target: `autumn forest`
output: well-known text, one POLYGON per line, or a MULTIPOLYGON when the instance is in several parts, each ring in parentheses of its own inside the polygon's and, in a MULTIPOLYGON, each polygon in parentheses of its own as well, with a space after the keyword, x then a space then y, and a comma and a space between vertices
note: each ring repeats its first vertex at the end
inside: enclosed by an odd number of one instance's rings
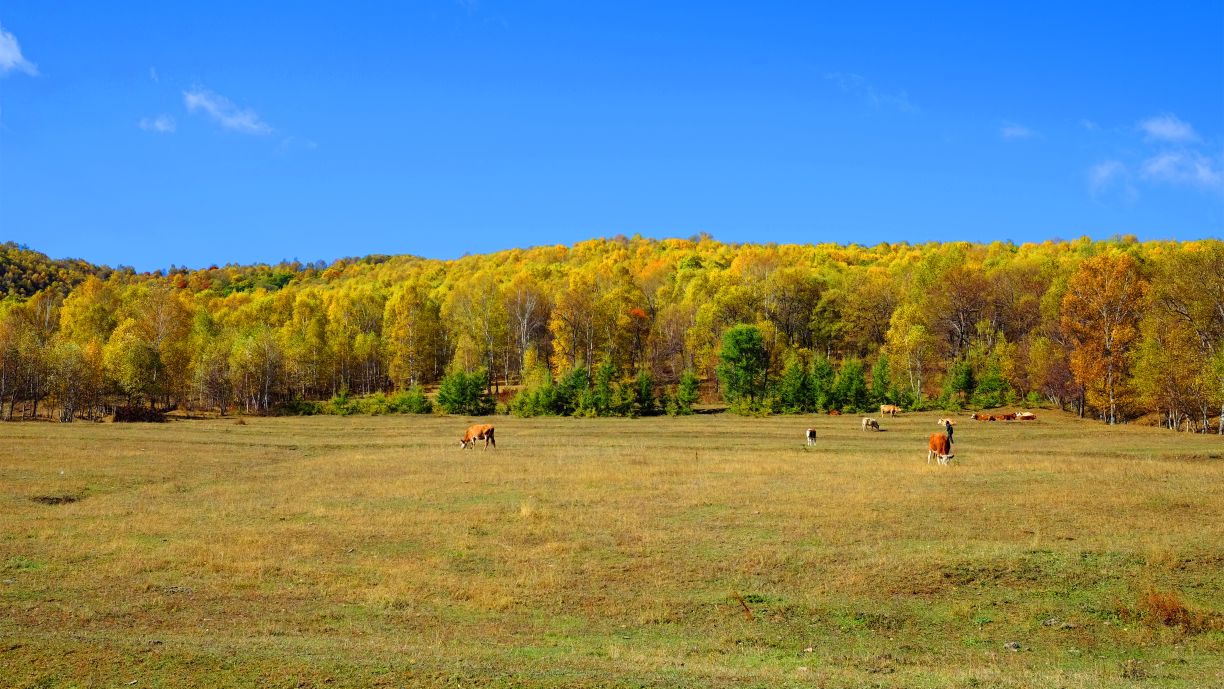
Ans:
POLYGON ((0 408, 3 418, 95 419, 122 410, 190 410, 229 413, 346 413, 444 410, 471 413, 615 415, 678 414, 713 405, 746 414, 868 410, 883 402, 915 410, 1055 406, 1109 423, 1143 421, 1183 430, 1218 433, 1224 412, 1224 241, 1082 240, 1043 243, 820 245, 728 244, 700 235, 689 239, 612 238, 440 260, 403 256, 371 256, 325 262, 177 269, 147 273, 49 258, 13 243, 0 246, 0 408))

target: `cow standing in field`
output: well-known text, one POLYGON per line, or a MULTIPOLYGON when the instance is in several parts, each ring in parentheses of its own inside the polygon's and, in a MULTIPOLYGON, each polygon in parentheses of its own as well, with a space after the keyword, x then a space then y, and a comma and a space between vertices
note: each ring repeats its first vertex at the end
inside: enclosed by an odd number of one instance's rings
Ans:
POLYGON ((932 458, 936 459, 938 465, 947 465, 950 459, 954 456, 951 451, 947 436, 940 433, 934 433, 929 436, 927 464, 931 462, 932 458))
POLYGON ((879 432, 880 428, 877 420, 865 416, 862 420, 862 427, 864 431, 871 429, 879 432))
POLYGON ((806 443, 807 446, 814 446, 816 443, 816 431, 812 428, 808 428, 805 433, 806 443))
POLYGON ((901 410, 899 406, 891 404, 882 404, 880 407, 880 415, 886 415, 895 416, 901 412, 901 410))
POLYGON ((485 450, 491 444, 496 449, 496 444, 494 436, 494 426, 487 424, 476 424, 469 427, 461 439, 461 449, 475 446, 476 441, 481 440, 485 441, 485 450))

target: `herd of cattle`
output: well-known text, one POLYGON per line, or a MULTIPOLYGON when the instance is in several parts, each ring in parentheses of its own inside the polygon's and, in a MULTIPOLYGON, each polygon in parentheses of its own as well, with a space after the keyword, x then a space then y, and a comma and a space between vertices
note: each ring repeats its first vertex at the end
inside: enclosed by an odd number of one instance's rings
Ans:
POLYGON ((980 421, 1014 421, 1018 420, 1023 421, 1036 420, 1035 413, 1023 412, 1005 413, 996 415, 983 412, 973 413, 970 418, 980 421))
MULTIPOLYGON (((941 418, 936 422, 945 429, 945 433, 933 433, 929 436, 927 461, 928 465, 933 459, 940 465, 947 465, 954 456, 951 446, 952 440, 952 427, 955 423, 952 419, 941 418)), ((486 450, 490 445, 496 449, 495 428, 491 424, 476 424, 469 427, 460 441, 460 448, 474 448, 477 441, 484 440, 486 450)), ((989 414, 982 412, 977 412, 970 415, 971 419, 981 421, 1036 421, 1036 415, 1030 412, 1020 411, 1013 413, 989 414)), ((862 430, 881 431, 878 419, 864 416, 861 421, 862 430)), ((880 415, 897 416, 901 411, 897 405, 884 404, 880 406, 880 415)), ((806 445, 811 446, 816 445, 816 429, 808 428, 805 433, 806 445)), ((837 410, 831 410, 830 415, 841 415, 837 410)))
MULTIPOLYGON (((934 460, 940 465, 947 465, 954 456, 952 449, 952 427, 956 422, 948 418, 939 418, 937 424, 945 429, 945 433, 932 433, 928 439, 928 447, 927 464, 934 460)), ((982 421, 1033 421, 1037 418, 1033 412, 1019 411, 1012 413, 990 414, 983 412, 976 412, 970 415, 970 419, 982 421)), ((861 421, 862 430, 881 431, 878 419, 864 416, 861 421)), ((895 416, 902 412, 897 405, 885 404, 880 406, 880 415, 895 416)), ((805 433, 806 441, 809 446, 816 444, 816 430, 809 427, 805 433)), ((830 415, 840 415, 840 412, 830 411, 830 415)))

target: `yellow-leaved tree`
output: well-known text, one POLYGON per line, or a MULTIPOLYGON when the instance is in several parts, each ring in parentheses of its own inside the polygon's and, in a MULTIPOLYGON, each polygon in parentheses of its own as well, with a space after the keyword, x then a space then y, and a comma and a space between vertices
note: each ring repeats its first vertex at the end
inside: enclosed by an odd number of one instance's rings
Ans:
POLYGON ((1128 375, 1132 363, 1134 347, 1139 335, 1139 323, 1148 287, 1137 261, 1128 253, 1112 251, 1085 259, 1070 279, 1062 303, 1061 325, 1064 331, 1069 334, 1073 344, 1070 363, 1072 373, 1086 389, 1088 403, 1101 411, 1109 424, 1117 423, 1120 405, 1131 402, 1128 375))

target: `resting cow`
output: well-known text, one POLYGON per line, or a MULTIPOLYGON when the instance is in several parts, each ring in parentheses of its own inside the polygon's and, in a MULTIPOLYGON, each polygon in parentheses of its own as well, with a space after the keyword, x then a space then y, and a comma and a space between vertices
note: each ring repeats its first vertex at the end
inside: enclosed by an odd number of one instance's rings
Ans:
POLYGON ((865 416, 862 420, 862 429, 865 430, 872 429, 878 431, 880 430, 877 420, 865 416))
POLYGON ((882 404, 880 407, 880 415, 886 415, 895 416, 902 411, 899 406, 891 404, 882 404))
POLYGON ((946 435, 939 433, 932 433, 929 438, 927 463, 929 464, 932 458, 936 459, 938 465, 947 465, 952 456, 948 439, 946 435))
POLYGON ((496 445, 494 434, 494 426, 486 424, 476 424, 469 427, 465 433, 461 440, 461 448, 475 447, 476 440, 485 440, 485 450, 491 444, 495 449, 496 445))
POLYGON ((999 418, 1004 421, 1012 421, 1017 420, 1017 413, 1003 413, 999 418))
POLYGON ((1016 415, 1017 420, 1036 420, 1036 414, 1029 412, 1018 412, 1016 415))

